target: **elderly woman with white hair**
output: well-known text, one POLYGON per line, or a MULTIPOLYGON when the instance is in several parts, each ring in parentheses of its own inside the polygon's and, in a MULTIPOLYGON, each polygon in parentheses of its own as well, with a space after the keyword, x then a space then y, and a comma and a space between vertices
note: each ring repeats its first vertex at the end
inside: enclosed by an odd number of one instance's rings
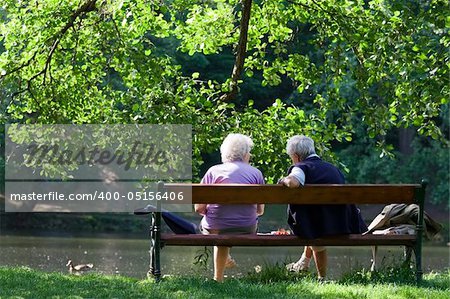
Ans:
MULTIPOLYGON (((201 180, 201 184, 265 184, 262 172, 249 164, 250 158, 250 153, 253 143, 250 137, 240 134, 229 134, 223 142, 220 148, 222 163, 214 166, 209 169, 201 180)), ((257 218, 264 213, 264 204, 255 205, 245 204, 236 205, 208 204, 195 204, 195 211, 204 216, 201 221, 200 228, 203 234, 252 234, 256 233, 257 225, 257 218)), ((223 282, 224 272, 225 269, 235 266, 235 262, 230 255, 230 247, 214 246, 214 279, 219 282, 223 282)))

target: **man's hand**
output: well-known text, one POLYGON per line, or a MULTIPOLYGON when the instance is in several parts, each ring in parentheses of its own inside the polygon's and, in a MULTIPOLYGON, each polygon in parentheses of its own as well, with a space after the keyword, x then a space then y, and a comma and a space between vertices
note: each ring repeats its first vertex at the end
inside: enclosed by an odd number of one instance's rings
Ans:
POLYGON ((293 176, 290 175, 286 177, 279 180, 278 183, 279 184, 286 186, 290 188, 296 188, 300 186, 301 185, 299 181, 293 176))

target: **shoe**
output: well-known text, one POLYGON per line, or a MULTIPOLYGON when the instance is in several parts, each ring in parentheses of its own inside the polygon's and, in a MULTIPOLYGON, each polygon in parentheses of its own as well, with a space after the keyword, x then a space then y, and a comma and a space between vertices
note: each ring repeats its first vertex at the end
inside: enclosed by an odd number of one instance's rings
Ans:
POLYGON ((288 264, 286 266, 287 270, 291 272, 298 272, 307 271, 309 270, 309 266, 311 259, 306 257, 307 256, 302 255, 302 256, 297 262, 288 264))

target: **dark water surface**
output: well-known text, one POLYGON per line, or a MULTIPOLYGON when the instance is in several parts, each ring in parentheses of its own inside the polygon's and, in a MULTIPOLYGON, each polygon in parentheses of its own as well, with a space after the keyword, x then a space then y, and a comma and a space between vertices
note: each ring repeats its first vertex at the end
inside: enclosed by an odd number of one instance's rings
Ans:
MULTIPOLYGON (((76 236, 77 235, 39 236, 10 234, 3 232, 0 236, 0 266, 26 266, 44 271, 68 272, 66 265, 67 259, 72 259, 74 264, 87 263, 94 263, 94 272, 106 274, 117 274, 139 278, 144 278, 148 269, 148 256, 149 242, 144 236, 114 235, 76 236)), ((263 266, 286 263, 298 259, 301 253, 301 249, 296 247, 236 247, 231 250, 233 255, 239 266, 227 272, 228 276, 240 276, 254 270, 255 266, 263 266)), ((193 265, 194 258, 204 247, 167 247, 162 250, 161 261, 163 274, 198 274, 206 276, 212 276, 212 256, 209 260, 211 266, 206 271, 197 266, 193 265)), ((329 257, 329 278, 337 278, 342 274, 353 269, 370 268, 371 252, 370 247, 328 247, 329 257)), ((435 271, 442 271, 450 268, 450 247, 445 245, 435 246, 426 245, 423 249, 423 265, 424 273, 435 271)), ((382 247, 379 251, 379 265, 389 265, 402 260, 403 249, 399 247, 382 247)))

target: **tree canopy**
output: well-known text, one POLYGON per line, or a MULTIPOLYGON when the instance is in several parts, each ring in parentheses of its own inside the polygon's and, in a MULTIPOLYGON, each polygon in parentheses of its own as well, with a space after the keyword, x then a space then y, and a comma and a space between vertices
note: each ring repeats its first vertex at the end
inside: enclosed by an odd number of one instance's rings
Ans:
POLYGON ((133 0, 31 0, 27 1, 5 0, 0 8, 0 87, 2 111, 0 117, 1 123, 189 123, 193 125, 194 169, 197 173, 204 154, 216 150, 219 143, 227 133, 238 132, 250 134, 255 140, 255 163, 262 168, 269 181, 276 179, 287 165, 287 156, 282 156, 287 137, 298 133, 312 135, 323 155, 333 142, 351 142, 358 126, 385 151, 391 149, 384 136, 392 129, 414 127, 419 134, 448 142, 440 127, 442 106, 449 104, 449 78, 450 12, 448 1, 374 0, 370 1, 328 0, 263 0, 257 1, 239 0, 165 1, 133 0), (260 93, 244 99, 241 92, 247 82, 257 83, 261 89, 284 84, 290 87, 289 96, 274 96, 263 101, 260 93), (222 61, 229 70, 228 79, 213 76, 199 63, 188 68, 182 66, 182 59, 204 61, 227 58, 230 52, 237 58, 222 61))

